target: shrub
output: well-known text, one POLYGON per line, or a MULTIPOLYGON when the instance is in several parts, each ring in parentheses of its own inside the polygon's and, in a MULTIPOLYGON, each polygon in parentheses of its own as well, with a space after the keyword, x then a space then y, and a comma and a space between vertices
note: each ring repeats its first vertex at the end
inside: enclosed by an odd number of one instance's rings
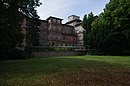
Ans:
POLYGON ((30 58, 30 54, 25 51, 17 49, 11 49, 13 50, 9 50, 8 52, 0 52, 0 60, 14 60, 14 59, 18 60, 23 59, 30 58))
POLYGON ((27 46, 26 51, 30 53, 37 51, 37 52, 40 51, 70 51, 75 50, 73 48, 69 47, 28 47, 27 46))

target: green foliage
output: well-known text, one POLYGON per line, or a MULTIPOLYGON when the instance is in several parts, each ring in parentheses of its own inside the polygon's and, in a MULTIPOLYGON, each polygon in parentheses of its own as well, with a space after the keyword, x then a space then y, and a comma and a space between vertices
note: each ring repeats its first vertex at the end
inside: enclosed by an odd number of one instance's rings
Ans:
POLYGON ((0 53, 0 60, 21 60, 26 59, 31 57, 31 55, 25 51, 16 49, 12 49, 11 51, 11 48, 9 52, 9 50, 5 52, 0 53))
POLYGON ((39 46, 39 32, 38 34, 39 31, 40 23, 38 19, 36 18, 37 19, 32 18, 34 19, 28 19, 28 25, 26 37, 26 43, 28 44, 25 44, 29 47, 30 46, 39 46))
POLYGON ((93 21, 91 25, 92 25, 90 35, 91 36, 87 39, 91 39, 91 41, 89 45, 88 43, 90 51, 99 52, 97 53, 104 54, 112 54, 117 55, 125 53, 126 51, 130 51, 130 9, 130 1, 128 0, 110 0, 110 1, 106 6, 103 13, 100 14, 98 18, 94 21, 93 21))
POLYGON ((83 19, 82 26, 84 29, 83 33, 83 37, 84 43, 86 50, 89 50, 92 45, 91 31, 92 25, 91 26, 92 22, 96 19, 96 15, 95 17, 92 12, 88 14, 88 18, 86 14, 83 19))
POLYGON ((35 8, 41 4, 39 1, 40 0, 0 0, 0 54, 3 54, 7 52, 7 53, 12 50, 13 50, 21 44, 23 40, 24 36, 20 31, 20 27, 21 29, 20 23, 24 17, 23 14, 30 17, 31 18, 35 18, 36 11, 35 8))
POLYGON ((1 6, 0 11, 0 49, 1 47, 0 52, 3 53, 1 52, 6 52, 8 49, 10 52, 10 49, 14 48, 19 44, 22 42, 23 36, 20 32, 20 30, 19 21, 21 16, 18 15, 20 15, 16 8, 15 9, 15 5, 14 5, 9 1, 8 3, 3 1, 0 1, 1 6))
POLYGON ((82 23, 82 28, 83 26, 84 30, 87 30, 87 26, 88 28, 87 23, 87 15, 85 13, 82 23))
POLYGON ((28 47, 26 48, 28 52, 30 52, 37 51, 35 52, 40 51, 57 51, 59 52, 62 51, 60 52, 65 51, 74 51, 74 48, 68 47, 37 47, 33 46, 35 47, 28 47))

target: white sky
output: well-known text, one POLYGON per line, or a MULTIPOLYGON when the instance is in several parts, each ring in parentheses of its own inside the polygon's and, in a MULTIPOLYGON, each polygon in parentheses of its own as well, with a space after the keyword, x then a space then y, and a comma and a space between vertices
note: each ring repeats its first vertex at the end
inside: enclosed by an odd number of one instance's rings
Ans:
POLYGON ((39 1, 43 3, 42 4, 41 6, 37 8, 38 14, 41 17, 39 18, 44 20, 50 16, 52 16, 64 19, 63 22, 63 23, 67 22, 68 16, 72 15, 76 15, 80 16, 81 21, 83 17, 86 14, 90 13, 91 11, 95 14, 93 15, 98 15, 102 12, 103 12, 104 7, 105 9, 105 5, 110 1, 108 0, 41 0, 39 1))

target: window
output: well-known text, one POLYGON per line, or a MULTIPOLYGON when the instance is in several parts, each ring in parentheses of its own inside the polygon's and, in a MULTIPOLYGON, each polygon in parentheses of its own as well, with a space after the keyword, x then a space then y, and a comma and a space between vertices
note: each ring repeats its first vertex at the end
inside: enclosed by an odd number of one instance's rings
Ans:
POLYGON ((60 35, 58 35, 57 39, 60 40, 60 35))
POLYGON ((57 20, 57 23, 61 23, 61 21, 59 20, 57 20))
POLYGON ((60 43, 58 43, 57 46, 60 46, 60 43))
POLYGON ((53 22, 56 22, 56 19, 53 19, 53 22))
POLYGON ((79 33, 78 29, 77 32, 78 33, 79 33))
POLYGON ((46 34, 45 36, 45 40, 49 39, 48 38, 46 34))
POLYGON ((54 32, 56 29, 56 27, 54 25, 53 28, 54 32))
POLYGON ((51 35, 48 35, 48 39, 51 39, 51 35))
POLYGON ((63 40, 65 40, 65 36, 63 36, 63 40))
POLYGON ((52 42, 52 46, 55 46, 55 42, 52 42))
POLYGON ((52 30, 52 26, 51 27, 50 25, 49 30, 52 30))
POLYGON ((65 44, 62 45, 65 46, 65 44))
POLYGON ((63 33, 65 33, 65 29, 63 29, 63 33))
POLYGON ((66 33, 69 34, 69 30, 66 30, 66 33))
POLYGON ((61 27, 58 27, 58 31, 60 32, 61 31, 61 27))
POLYGON ((47 29, 47 26, 43 27, 46 29, 47 29))
POLYGON ((56 36, 54 35, 52 35, 52 39, 54 40, 56 36))
POLYGON ((73 41, 73 37, 71 37, 72 42, 73 41))

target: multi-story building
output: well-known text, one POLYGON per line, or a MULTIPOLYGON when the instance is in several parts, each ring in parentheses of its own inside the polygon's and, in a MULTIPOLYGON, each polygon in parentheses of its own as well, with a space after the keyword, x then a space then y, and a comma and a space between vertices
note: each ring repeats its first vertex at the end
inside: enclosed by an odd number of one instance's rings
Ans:
POLYGON ((77 44, 77 35, 75 31, 74 27, 66 24, 62 24, 62 20, 64 20, 59 18, 54 17, 50 17, 45 20, 41 20, 40 31, 40 41, 39 39, 41 46, 48 46, 52 47, 63 46, 76 46, 77 44))
MULTIPOLYGON (((38 22, 40 21, 40 26, 38 34, 39 32, 39 40, 40 46, 57 47, 62 47, 60 46, 65 47, 63 46, 75 47, 79 49, 83 49, 84 48, 83 45, 83 29, 81 25, 81 21, 79 16, 73 15, 72 15, 68 17, 68 22, 64 24, 62 24, 62 21, 63 19, 50 16, 50 17, 45 20, 35 20, 38 22)), ((23 19, 22 24, 22 31, 20 31, 26 35, 28 31, 26 24, 27 25, 28 25, 27 20, 28 22, 28 18, 24 18, 26 19, 23 19)), ((23 46, 24 48, 27 44, 26 41, 27 43, 26 36, 25 39, 23 41, 23 46)), ((29 24, 31 24, 30 22, 29 24)))
POLYGON ((83 42, 83 30, 82 25, 81 27, 82 21, 81 22, 80 17, 75 15, 72 15, 68 17, 68 22, 65 24, 68 25, 73 26, 77 35, 77 48, 82 49, 84 49, 83 42))

